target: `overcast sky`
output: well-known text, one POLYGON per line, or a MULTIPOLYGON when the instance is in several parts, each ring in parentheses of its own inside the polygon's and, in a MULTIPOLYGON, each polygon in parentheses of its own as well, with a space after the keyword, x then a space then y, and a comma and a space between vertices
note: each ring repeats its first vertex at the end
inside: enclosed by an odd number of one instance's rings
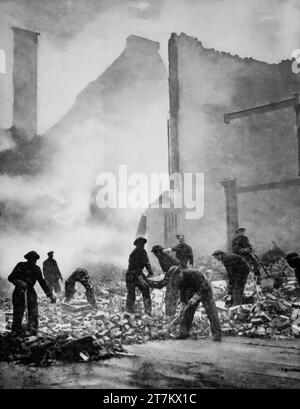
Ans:
POLYGON ((77 94, 92 80, 99 76, 124 49, 127 35, 135 34, 159 41, 161 45, 161 53, 163 60, 167 65, 167 42, 171 32, 182 32, 195 37, 202 41, 204 46, 246 57, 250 56, 256 59, 273 63, 290 57, 292 50, 300 47, 300 0, 107 0, 0 0, 0 25, 13 25, 41 32, 39 43, 39 87, 38 91, 39 111, 39 131, 44 132, 58 120, 72 105, 77 94))

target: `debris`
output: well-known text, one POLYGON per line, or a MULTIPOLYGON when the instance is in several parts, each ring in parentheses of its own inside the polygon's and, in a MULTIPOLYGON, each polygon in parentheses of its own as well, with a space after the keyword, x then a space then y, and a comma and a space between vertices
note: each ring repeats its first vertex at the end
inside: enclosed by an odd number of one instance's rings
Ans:
MULTIPOLYGON (((126 298, 126 287, 124 282, 106 285, 93 276, 93 281, 98 309, 92 308, 85 298, 85 294, 76 293, 76 297, 68 303, 64 301, 51 304, 43 297, 39 299, 39 332, 37 337, 13 338, 10 333, 12 319, 11 300, 1 300, 0 327, 0 360, 13 361, 37 365, 51 365, 58 361, 69 361, 89 362, 126 353, 125 346, 134 343, 141 343, 151 340, 173 339, 177 331, 177 324, 170 326, 172 320, 165 317, 163 312, 165 308, 164 301, 165 290, 151 290, 153 316, 144 315, 142 296, 138 294, 135 315, 125 312, 126 298)), ((211 281, 221 324, 223 335, 284 339, 300 336, 300 302, 294 294, 297 284, 293 277, 287 276, 279 289, 263 288, 258 301, 250 279, 246 286, 244 304, 227 308, 227 293, 226 282, 220 269, 214 272, 215 266, 214 261, 206 258, 199 268, 211 279, 216 275, 217 281, 211 281), (252 304, 247 303, 251 298, 252 304)), ((191 331, 192 338, 202 338, 210 335, 210 326, 204 308, 200 305, 196 312, 191 331)))

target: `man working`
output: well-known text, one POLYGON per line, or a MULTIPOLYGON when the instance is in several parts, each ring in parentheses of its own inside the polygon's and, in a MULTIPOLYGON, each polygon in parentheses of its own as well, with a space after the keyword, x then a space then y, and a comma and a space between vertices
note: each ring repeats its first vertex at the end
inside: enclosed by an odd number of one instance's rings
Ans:
POLYGON ((292 267, 294 270, 297 281, 299 286, 300 286, 300 258, 298 254, 299 253, 294 252, 293 253, 289 253, 285 258, 290 267, 292 267))
MULTIPOLYGON (((166 253, 163 247, 159 245, 154 245, 151 251, 157 257, 162 270, 166 274, 172 266, 179 266, 179 261, 170 255, 166 253)), ((166 286, 165 299, 165 314, 169 317, 173 317, 176 313, 176 309, 178 297, 178 289, 171 286, 171 283, 170 279, 166 286)))
POLYGON ((146 250, 145 251, 144 247, 147 241, 144 237, 138 237, 133 243, 136 247, 132 252, 129 257, 129 262, 128 269, 126 273, 127 298, 126 303, 126 308, 127 312, 134 313, 134 307, 136 296, 135 292, 137 287, 141 292, 143 297, 144 309, 146 314, 151 315, 151 300, 149 286, 147 285, 143 271, 145 267, 151 277, 153 273, 146 250))
POLYGON ((12 297, 13 307, 13 317, 12 332, 14 335, 18 335, 22 333, 22 321, 25 309, 25 297, 27 297, 27 302, 29 325, 29 335, 36 335, 38 330, 38 313, 37 296, 34 287, 37 280, 48 298, 50 298, 53 304, 56 300, 46 283, 43 277, 40 268, 35 264, 40 257, 35 251, 31 251, 23 257, 28 261, 18 263, 8 277, 8 279, 15 287, 12 297))
POLYGON ((65 292, 66 302, 69 302, 74 296, 76 291, 75 288, 76 282, 78 282, 82 284, 86 291, 86 297, 88 302, 95 308, 97 308, 97 304, 93 289, 88 272, 86 269, 82 268, 77 268, 66 281, 65 284, 65 292))
POLYGON ((194 315, 201 301, 209 320, 214 341, 221 341, 222 334, 218 314, 213 297, 212 289, 202 273, 198 270, 192 269, 183 269, 179 266, 172 266, 165 275, 164 279, 157 282, 146 279, 150 287, 157 288, 162 288, 171 282, 171 286, 180 292, 180 298, 182 305, 182 318, 180 324, 180 329, 176 339, 185 339, 189 337, 194 315))
POLYGON ((244 290, 250 270, 250 267, 245 259, 239 255, 233 254, 230 255, 221 250, 217 250, 212 254, 217 260, 222 262, 226 270, 228 278, 228 293, 232 296, 232 305, 238 305, 243 303, 243 296, 244 290))
POLYGON ((56 295, 61 293, 61 289, 60 285, 59 280, 63 280, 61 273, 59 269, 56 261, 53 257, 54 252, 52 251, 47 252, 48 258, 43 263, 43 274, 46 282, 51 292, 55 291, 56 295))
POLYGON ((236 235, 232 242, 232 249, 233 253, 234 253, 245 258, 246 261, 252 266, 254 275, 255 275, 256 281, 256 282, 259 286, 261 282, 261 275, 259 265, 252 253, 252 247, 248 238, 245 234, 246 229, 241 227, 240 227, 236 229, 236 235))
POLYGON ((193 256, 193 252, 192 247, 185 243, 184 235, 182 234, 181 234, 176 235, 176 236, 178 240, 178 245, 172 248, 166 250, 167 252, 172 251, 174 251, 176 257, 179 261, 182 268, 188 268, 188 265, 193 266, 194 261, 193 256))

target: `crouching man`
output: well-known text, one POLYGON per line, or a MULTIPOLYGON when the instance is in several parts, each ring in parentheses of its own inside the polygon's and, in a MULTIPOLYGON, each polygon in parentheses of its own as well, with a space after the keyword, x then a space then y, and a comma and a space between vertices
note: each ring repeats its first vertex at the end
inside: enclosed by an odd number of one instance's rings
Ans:
POLYGON ((183 269, 179 266, 172 266, 161 281, 152 281, 148 279, 147 280, 148 285, 153 288, 162 288, 166 286, 170 280, 172 288, 177 289, 180 294, 180 298, 182 305, 182 318, 180 322, 180 329, 176 339, 185 339, 189 337, 194 315, 201 301, 209 320, 214 341, 221 341, 222 334, 218 314, 213 297, 211 286, 206 280, 203 274, 199 270, 193 269, 183 269))
POLYGON ((29 322, 28 325, 28 334, 24 335, 36 335, 38 331, 38 310, 37 295, 34 289, 34 286, 37 280, 46 295, 46 296, 50 298, 52 303, 56 303, 56 299, 53 295, 42 275, 41 269, 35 264, 40 257, 35 251, 31 251, 24 256, 27 261, 18 263, 8 277, 8 279, 15 287, 12 297, 13 307, 13 314, 12 335, 20 335, 22 332, 22 322, 26 303, 27 301, 28 317, 29 322))
POLYGON ((65 301, 68 302, 73 298, 76 292, 75 285, 76 287, 76 282, 78 282, 82 284, 86 291, 86 297, 88 302, 95 308, 97 308, 97 304, 96 299, 94 294, 94 290, 91 283, 89 275, 87 270, 83 268, 77 268, 66 281, 65 284, 65 301))

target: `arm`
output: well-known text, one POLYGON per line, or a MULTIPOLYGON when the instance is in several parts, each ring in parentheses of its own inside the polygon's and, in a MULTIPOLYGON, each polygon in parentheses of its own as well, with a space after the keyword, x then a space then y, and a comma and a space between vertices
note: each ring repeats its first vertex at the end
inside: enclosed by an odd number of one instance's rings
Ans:
POLYGON ((240 251, 240 249, 238 241, 233 240, 235 241, 232 242, 232 249, 233 253, 239 253, 240 251))
POLYGON ((14 285, 20 288, 22 288, 26 289, 27 287, 27 283, 23 280, 19 278, 22 268, 20 263, 18 263, 15 267, 11 273, 8 277, 8 281, 9 281, 14 285))
POLYGON ((55 260, 57 271, 57 275, 60 280, 63 280, 62 275, 58 266, 57 262, 55 260))
POLYGON ((189 249, 189 253, 188 258, 190 265, 193 266, 194 262, 193 251, 191 247, 189 249))
POLYGON ((145 253, 145 261, 144 266, 148 272, 149 277, 150 276, 153 276, 154 275, 152 269, 148 256, 146 250, 145 253))
POLYGON ((152 288, 161 289, 166 286, 167 286, 168 282, 169 283, 171 276, 172 275, 167 272, 162 280, 158 281, 154 281, 146 279, 147 284, 152 288))
POLYGON ((252 251, 252 247, 248 238, 246 236, 245 239, 245 246, 251 251, 252 251))

